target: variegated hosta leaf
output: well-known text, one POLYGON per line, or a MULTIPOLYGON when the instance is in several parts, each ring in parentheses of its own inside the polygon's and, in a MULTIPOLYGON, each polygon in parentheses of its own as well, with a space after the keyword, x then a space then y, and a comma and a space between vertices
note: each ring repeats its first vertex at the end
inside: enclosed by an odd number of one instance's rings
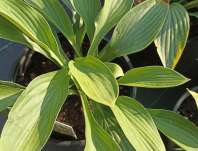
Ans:
POLYGON ((85 23, 88 36, 89 36, 90 40, 92 40, 94 34, 95 28, 94 22, 97 15, 99 11, 101 6, 100 1, 101 0, 70 0, 72 4, 75 9, 83 19, 85 23))
POLYGON ((151 43, 152 43, 160 31, 165 19, 167 15, 169 4, 168 4, 161 0, 147 0, 137 5, 130 10, 120 21, 116 27, 113 34, 112 38, 109 44, 104 48, 100 54, 100 56, 103 60, 108 61, 120 56, 121 56, 134 53, 140 51, 146 47, 151 43))
POLYGON ((165 148, 157 129, 153 121, 151 116, 147 110, 139 103, 135 100, 131 98, 123 96, 119 97, 118 98, 115 105, 111 108, 117 120, 125 135, 133 146, 137 151, 149 151, 153 150, 158 151, 165 151, 165 148))
POLYGON ((64 9, 64 8, 59 1, 60 0, 24 0, 27 2, 37 9, 51 22, 59 29, 70 42, 73 46, 75 43, 75 36, 73 30, 73 26, 69 17, 64 9))
POLYGON ((8 40, 19 43, 25 45, 33 50, 38 52, 42 54, 48 58, 50 59, 50 55, 36 43, 34 42, 20 31, 20 30, 8 21, 2 17, 0 15, 0 38, 8 40))
POLYGON ((192 1, 186 2, 188 3, 183 6, 187 9, 198 8, 198 0, 194 0, 192 1))
POLYGON ((189 32, 190 27, 189 22, 189 18, 188 13, 185 8, 181 5, 177 3, 172 3, 174 4, 171 4, 164 24, 161 31, 155 41, 155 44, 157 48, 157 51, 159 55, 163 65, 166 67, 175 68, 175 67, 179 60, 182 54, 185 47, 189 32))
POLYGON ((183 117, 182 116, 170 111, 162 110, 152 109, 150 110, 149 110, 158 129, 165 135, 178 145, 188 151, 197 151, 198 149, 198 127, 197 127, 191 122, 183 117))
POLYGON ((110 108, 95 102, 93 102, 92 105, 93 113, 94 117, 98 123, 102 126, 104 130, 106 130, 113 139, 119 145, 121 149, 121 151, 135 151, 135 150, 131 144, 126 137, 118 123, 115 117, 110 109, 110 108))
POLYGON ((111 106, 114 104, 118 96, 119 91, 118 84, 110 69, 102 62, 98 59, 94 57, 90 56, 83 58, 78 58, 74 61, 70 61, 69 64, 70 73, 78 83, 83 91, 85 92, 85 94, 93 100, 106 105, 111 106))
POLYGON ((188 90, 191 95, 192 95, 195 100, 197 107, 198 109, 198 93, 188 90))
POLYGON ((8 107, 13 105, 16 101, 16 100, 20 95, 24 89, 24 87, 20 85, 10 82, 4 81, 0 81, 0 112, 2 111, 8 107))
POLYGON ((131 8, 133 0, 105 0, 104 5, 97 17, 96 21, 95 22, 95 27, 96 27, 93 40, 91 44, 91 46, 88 53, 90 54, 88 55, 97 55, 97 48, 101 40, 108 32, 110 30, 115 26, 128 10, 131 8))
POLYGON ((189 15, 194 17, 198 18, 198 12, 192 12, 194 13, 189 13, 189 15))
POLYGON ((96 122, 90 110, 87 98, 86 97, 82 92, 81 94, 81 98, 83 106, 84 113, 85 119, 85 126, 86 124, 85 131, 86 143, 84 151, 120 151, 120 149, 119 147, 103 128, 96 122))
POLYGON ((115 78, 117 78, 125 75, 124 74, 124 73, 122 69, 118 64, 109 62, 105 62, 105 64, 111 71, 115 78))
MULTIPOLYGON (((59 49, 57 42, 50 28, 50 27, 44 17, 38 12, 27 4, 22 0, 12 0, 6 1, 8 0, 2 0, 4 1, 0 1, 0 15, 8 21, 12 23, 13 25, 35 43, 40 46, 48 57, 59 65, 61 66, 65 63, 65 59, 63 55, 59 49)), ((9 39, 13 37, 9 35, 9 39)), ((12 39, 16 39, 16 36, 15 38, 12 39)), ((3 30, 5 29, 0 29, 3 30)))
POLYGON ((9 113, 8 119, 3 129, 0 140, 0 150, 5 151, 12 151, 14 148, 14 151, 39 151, 44 145, 47 141, 53 128, 54 123, 59 112, 68 94, 68 90, 69 80, 68 71, 65 69, 61 69, 63 70, 42 75, 36 78, 32 81, 19 97, 9 113))
POLYGON ((146 67, 141 67, 132 69, 130 70, 122 77, 118 81, 120 85, 131 86, 137 87, 154 88, 161 88, 174 87, 185 83, 190 80, 188 79, 179 73, 171 69, 162 67, 163 66, 144 66, 146 67))

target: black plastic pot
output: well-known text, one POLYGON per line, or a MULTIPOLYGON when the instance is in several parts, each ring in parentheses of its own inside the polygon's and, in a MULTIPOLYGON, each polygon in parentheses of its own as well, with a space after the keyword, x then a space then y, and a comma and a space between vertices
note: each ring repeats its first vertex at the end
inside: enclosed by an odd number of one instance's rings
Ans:
MULTIPOLYGON (((174 69, 187 77, 191 79, 191 81, 183 85, 177 87, 165 89, 152 89, 138 88, 137 91, 137 100, 138 100, 147 107, 152 108, 159 108, 168 109, 172 110, 174 107, 177 101, 180 97, 182 94, 186 92, 186 88, 189 88, 198 85, 198 71, 197 73, 198 65, 198 50, 197 52, 198 46, 198 37, 189 40, 183 54, 181 59, 176 69, 174 69)), ((134 64, 135 67, 143 66, 148 65, 161 65, 161 64, 157 55, 156 48, 152 45, 147 49, 142 52, 141 53, 130 56, 131 59, 134 64)))
MULTIPOLYGON (((11 81, 12 81, 14 76, 13 76, 15 72, 16 66, 20 58, 23 53, 23 49, 24 47, 20 45, 17 45, 14 43, 9 42, 5 40, 0 40, 0 80, 11 81)), ((6 118, 5 114, 1 113, 0 114, 0 133, 6 120, 6 118)))

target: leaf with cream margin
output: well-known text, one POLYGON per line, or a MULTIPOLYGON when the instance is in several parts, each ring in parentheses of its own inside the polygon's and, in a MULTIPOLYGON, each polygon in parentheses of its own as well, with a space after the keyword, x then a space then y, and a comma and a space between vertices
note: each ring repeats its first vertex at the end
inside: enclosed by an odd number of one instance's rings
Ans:
POLYGON ((181 4, 177 3, 172 3, 174 4, 171 4, 164 24, 161 31, 160 32, 155 41, 155 46, 156 44, 158 54, 164 67, 175 68, 184 50, 188 37, 190 28, 190 24, 188 12, 187 11, 181 4))
MULTIPOLYGON (((37 11, 30 6, 25 2, 22 0, 8 0, 10 1, 2 0, 4 1, 0 1, 0 16, 11 23, 21 32, 32 41, 42 48, 42 49, 48 57, 60 66, 62 66, 65 64, 65 60, 64 56, 60 50, 55 37, 54 36, 52 31, 48 23, 42 15, 37 11)), ((13 38, 13 36, 14 35, 6 35, 5 37, 13 38)), ((17 38, 15 37, 14 37, 15 40, 17 38)), ((21 38, 20 41, 22 40, 21 38)))
POLYGON ((98 59, 94 57, 90 56, 86 57, 77 58, 75 61, 70 61, 69 64, 69 69, 71 74, 76 80, 86 95, 93 100, 106 105, 111 106, 114 104, 118 96, 119 91, 118 84, 110 69, 102 62, 98 59))
POLYGON ((198 109, 198 93, 188 90, 188 91, 193 97, 196 103, 198 109))
POLYGON ((135 99, 124 96, 119 96, 114 106, 112 107, 111 108, 117 120, 125 135, 128 139, 129 141, 137 151, 149 151, 153 150, 158 151, 165 151, 165 149, 164 145, 153 120, 151 116, 147 110, 138 102, 135 99))
POLYGON ((119 84, 121 85, 138 87, 151 88, 165 88, 178 86, 183 84, 189 81, 190 80, 179 73, 171 69, 162 67, 163 66, 144 66, 146 67, 141 67, 132 69, 128 71, 125 75, 118 80, 119 84))
POLYGON ((52 131, 54 123, 59 112, 66 99, 68 92, 69 78, 67 69, 63 69, 58 71, 48 73, 40 76, 36 78, 32 81, 18 98, 16 102, 12 108, 8 116, 8 119, 4 127, 1 135, 0 144, 0 150, 9 151, 13 150, 18 151, 36 151, 41 150, 47 141, 52 131))

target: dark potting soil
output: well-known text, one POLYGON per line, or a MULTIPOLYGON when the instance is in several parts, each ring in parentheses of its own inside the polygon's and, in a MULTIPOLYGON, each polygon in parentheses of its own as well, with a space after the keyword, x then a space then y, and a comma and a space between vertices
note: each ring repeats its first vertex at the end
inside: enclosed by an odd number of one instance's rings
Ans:
POLYGON ((178 110, 179 114, 183 115, 185 117, 191 121, 197 126, 198 126, 198 111, 197 106, 195 102, 195 101, 191 95, 190 97, 189 97, 183 102, 178 110))
MULTIPOLYGON (((17 71, 16 78, 16 82, 22 85, 26 86, 36 77, 42 74, 44 74, 59 69, 54 63, 37 52, 27 51, 23 58, 17 71)), ((65 102, 57 118, 57 122, 58 121, 68 125, 72 126, 77 136, 77 140, 81 140, 85 138, 85 127, 83 111, 81 101, 79 97, 77 96, 69 96, 65 102)), ((59 37, 63 49, 66 53, 69 58, 72 59, 74 58, 74 54, 72 48, 66 39, 60 34, 59 37)), ((63 136, 63 135, 54 132, 53 131, 52 136, 53 137, 60 140, 66 140, 71 139, 71 138, 63 136)), ((122 59, 116 59, 114 62, 118 63, 123 67, 125 71, 130 68, 126 65, 126 62, 122 59)), ((120 90, 121 94, 124 95, 130 96, 133 90, 129 91, 129 89, 125 87, 121 87, 120 90)), ((86 40, 83 44, 83 48, 86 52, 89 47, 89 43, 86 38, 86 40)), ((99 46, 99 50, 105 46, 106 42, 101 42, 103 43, 99 46)))

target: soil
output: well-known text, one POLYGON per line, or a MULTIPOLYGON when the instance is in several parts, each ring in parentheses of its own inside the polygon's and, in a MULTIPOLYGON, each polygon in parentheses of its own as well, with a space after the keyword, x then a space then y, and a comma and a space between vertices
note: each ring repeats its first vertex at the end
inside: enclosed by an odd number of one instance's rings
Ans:
MULTIPOLYGON (((26 53, 22 59, 19 67, 17 70, 16 78, 16 82, 22 85, 26 86, 36 77, 42 74, 57 70, 58 68, 54 63, 40 54, 30 50, 26 52, 26 53)), ((84 117, 81 102, 79 97, 77 96, 69 96, 65 102, 58 116, 57 121, 64 123, 68 125, 72 126, 77 136, 77 140, 81 140, 85 138, 85 128, 84 117)), ((74 54, 72 48, 69 43, 64 37, 61 33, 58 36, 60 40, 62 46, 67 55, 70 59, 74 59, 74 54)), ((53 132, 51 137, 61 140, 70 140, 71 138, 67 136, 64 136, 55 132, 53 132)), ((123 58, 115 60, 113 61, 119 64, 123 67, 125 71, 129 68, 123 58)), ((125 87, 121 87, 120 90, 122 95, 126 95, 129 96, 132 94, 132 90, 125 87)), ((85 38, 85 41, 82 46, 85 51, 84 54, 86 52, 89 47, 89 43, 87 38, 85 38)), ((105 46, 106 42, 103 41, 99 47, 99 49, 101 49, 105 46)))

